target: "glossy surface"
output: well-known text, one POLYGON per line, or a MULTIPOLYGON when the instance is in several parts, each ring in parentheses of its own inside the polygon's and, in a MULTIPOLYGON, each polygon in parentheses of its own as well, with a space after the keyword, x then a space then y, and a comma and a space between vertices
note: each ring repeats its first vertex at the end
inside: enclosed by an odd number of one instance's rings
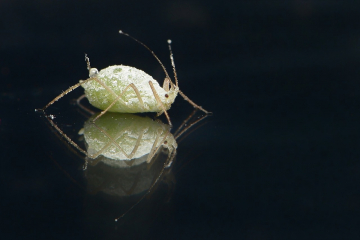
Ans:
MULTIPOLYGON (((159 3, 143 1, 68 1, 27 1, 12 0, 0 2, 0 83, 0 131, 1 239, 287 239, 359 239, 360 187, 360 110, 360 58, 359 3, 355 1, 263 1, 193 2, 163 1, 159 3), (162 69, 149 53, 127 38, 118 34, 119 28, 144 41, 161 59, 169 70, 167 39, 172 39, 180 89, 193 100, 215 114, 205 120, 203 125, 178 142, 177 154, 171 169, 161 179, 150 194, 121 220, 115 224, 114 219, 123 213, 140 198, 149 185, 147 179, 153 180, 163 165, 163 158, 147 172, 147 166, 141 165, 131 173, 115 172, 104 164, 88 165, 88 171, 83 171, 84 159, 58 138, 41 114, 33 112, 88 74, 83 53, 90 55, 92 66, 102 69, 113 64, 124 64, 142 69, 156 79, 164 79, 162 69)), ((83 94, 83 89, 79 88, 49 108, 59 126, 73 139, 80 142, 78 132, 88 117, 72 101, 83 94)), ((169 111, 175 130, 194 109, 179 98, 169 111)), ((161 121, 167 123, 163 115, 161 121)))

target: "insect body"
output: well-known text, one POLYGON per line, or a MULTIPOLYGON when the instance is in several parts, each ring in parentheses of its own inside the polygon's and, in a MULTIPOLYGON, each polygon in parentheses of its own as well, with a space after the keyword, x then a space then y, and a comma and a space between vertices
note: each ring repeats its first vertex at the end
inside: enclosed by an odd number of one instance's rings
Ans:
POLYGON ((170 89, 165 89, 159 86, 158 82, 149 75, 142 71, 132 67, 120 65, 110 66, 91 76, 94 81, 88 81, 81 86, 85 89, 85 94, 91 104, 96 107, 102 110, 107 110, 111 112, 133 113, 144 112, 161 112, 163 109, 168 110, 178 94, 178 86, 170 89), (114 104, 109 108, 109 107, 113 102, 114 104))
POLYGON ((69 88, 50 102, 40 110, 44 112, 48 107, 68 93, 81 85, 85 90, 85 95, 93 106, 103 110, 97 117, 93 119, 94 123, 100 117, 108 111, 113 112, 135 113, 142 112, 157 112, 159 117, 163 112, 166 116, 170 126, 171 126, 170 116, 166 113, 174 101, 178 93, 187 101, 196 108, 197 108, 210 115, 210 113, 190 100, 179 88, 175 65, 171 48, 171 40, 168 40, 171 61, 174 74, 175 84, 171 79, 164 66, 157 56, 144 44, 138 40, 120 30, 119 33, 131 38, 149 50, 162 67, 166 76, 162 87, 149 75, 144 72, 133 67, 118 65, 108 67, 98 72, 97 68, 91 68, 89 59, 85 54, 85 58, 89 72, 89 78, 69 88))

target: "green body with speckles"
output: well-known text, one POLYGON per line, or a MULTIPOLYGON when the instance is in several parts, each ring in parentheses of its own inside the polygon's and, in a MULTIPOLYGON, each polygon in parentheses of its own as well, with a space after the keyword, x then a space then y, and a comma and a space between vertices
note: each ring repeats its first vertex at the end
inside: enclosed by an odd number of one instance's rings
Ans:
POLYGON ((120 65, 113 66, 110 66, 102 70, 94 76, 91 77, 92 80, 86 82, 81 85, 85 90, 85 94, 91 104, 99 109, 104 110, 119 96, 124 93, 109 110, 111 112, 134 113, 145 112, 160 112, 163 110, 162 105, 166 110, 170 109, 171 105, 174 101, 177 95, 178 91, 177 87, 166 92, 152 77, 141 70, 132 67, 120 65), (123 93, 123 92, 130 84, 134 84, 139 93, 143 103, 143 105, 139 99, 134 89, 130 87, 123 93), (158 103, 150 86, 149 82, 152 82, 155 90, 162 104, 158 103))

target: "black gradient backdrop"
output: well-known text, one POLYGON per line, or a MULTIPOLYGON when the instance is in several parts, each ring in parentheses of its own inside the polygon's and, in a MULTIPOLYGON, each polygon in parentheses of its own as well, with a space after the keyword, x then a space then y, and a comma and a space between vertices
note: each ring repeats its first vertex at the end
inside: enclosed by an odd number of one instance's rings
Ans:
MULTIPOLYGON (((1 188, 0 231, 2 239, 296 239, 359 239, 360 189, 359 137, 360 103, 360 31, 359 18, 360 4, 356 1, 159 1, 43 1, 4 0, 0 2, 0 165, 1 188), (170 188, 164 182, 120 222, 113 222, 113 216, 120 215, 129 203, 91 194, 86 189, 87 181, 81 168, 83 161, 55 136, 40 114, 34 112, 68 87, 87 77, 84 53, 89 55, 92 66, 101 69, 113 64, 125 64, 144 70, 162 83, 164 75, 160 66, 146 50, 128 38, 117 33, 120 28, 147 44, 158 56, 171 73, 171 67, 166 39, 171 38, 180 87, 192 100, 215 114, 204 121, 204 125, 179 142, 178 152, 172 171, 176 183, 170 188)), ((77 90, 52 106, 51 111, 64 129, 76 137, 83 121, 72 101, 83 93, 77 90)), ((180 96, 169 112, 176 127, 193 110, 180 96)))

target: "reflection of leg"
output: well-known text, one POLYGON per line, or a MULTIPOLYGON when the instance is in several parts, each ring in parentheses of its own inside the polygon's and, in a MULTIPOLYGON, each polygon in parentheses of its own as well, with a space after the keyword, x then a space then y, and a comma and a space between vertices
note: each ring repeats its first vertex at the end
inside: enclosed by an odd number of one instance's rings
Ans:
POLYGON ((93 123, 94 122, 100 117, 104 114, 119 100, 124 94, 127 90, 127 89, 131 87, 135 92, 142 107, 145 108, 139 92, 135 85, 132 83, 131 83, 123 90, 121 94, 117 96, 113 102, 104 110, 95 118, 93 119, 93 123))
POLYGON ((140 135, 139 135, 135 145, 132 151, 129 156, 130 159, 132 159, 135 154, 137 150, 140 145, 143 135, 145 131, 143 129, 140 135))
POLYGON ((183 122, 175 132, 175 133, 172 135, 177 136, 178 132, 182 129, 193 116, 198 110, 196 107, 193 111, 183 122))
POLYGON ((146 161, 148 162, 146 163, 150 163, 152 159, 157 151, 158 150, 157 145, 159 138, 160 137, 162 133, 162 129, 161 128, 157 130, 157 133, 156 138, 149 153, 146 161))
MULTIPOLYGON (((109 148, 112 144, 113 145, 123 153, 126 158, 131 159, 132 159, 135 154, 137 151, 141 143, 142 137, 143 139, 143 134, 145 133, 145 129, 142 130, 138 137, 134 147, 131 153, 129 154, 126 153, 117 142, 118 139, 123 136, 123 135, 131 126, 128 127, 124 129, 118 134, 113 138, 103 129, 98 126, 94 123, 93 123, 95 127, 101 131, 109 140, 109 142, 102 147, 99 151, 88 157, 92 158, 96 158, 109 148)), ((126 161, 127 165, 132 165, 134 161, 126 161)))
POLYGON ((170 134, 171 133, 167 130, 165 133, 165 134, 159 142, 159 139, 164 132, 162 128, 159 128, 157 132, 157 135, 147 159, 148 167, 149 170, 153 162, 152 160, 159 150, 163 145, 163 143, 165 144, 167 138, 170 134))
MULTIPOLYGON (((185 126, 186 122, 182 124, 182 126, 178 128, 178 129, 174 135, 175 139, 177 140, 180 136, 186 132, 195 125, 200 122, 204 119, 210 115, 207 114, 203 116, 194 121, 189 124, 183 129, 180 128, 183 128, 185 126)), ((190 119, 192 116, 198 109, 194 109, 196 110, 188 117, 186 121, 190 120, 190 119)), ((187 135, 191 133, 192 132, 188 132, 187 135)), ((182 141, 180 140, 178 140, 178 143, 182 141)), ((194 128, 193 131, 195 130, 194 128)))
POLYGON ((162 109, 162 112, 164 112, 167 118, 169 125, 172 126, 172 124, 170 120, 169 116, 166 110, 165 109, 165 108, 153 85, 154 84, 150 81, 149 80, 149 84, 152 90, 154 96, 157 102, 162 109))
POLYGON ((94 123, 93 123, 96 128, 100 131, 101 131, 107 138, 108 136, 109 142, 102 147, 99 151, 94 154, 90 156, 89 157, 93 159, 97 158, 100 155, 106 150, 113 144, 114 144, 116 148, 117 148, 124 154, 126 158, 129 158, 129 156, 116 142, 117 139, 121 137, 126 131, 129 128, 127 128, 122 131, 116 136, 116 140, 113 139, 106 131, 98 126, 94 123))

